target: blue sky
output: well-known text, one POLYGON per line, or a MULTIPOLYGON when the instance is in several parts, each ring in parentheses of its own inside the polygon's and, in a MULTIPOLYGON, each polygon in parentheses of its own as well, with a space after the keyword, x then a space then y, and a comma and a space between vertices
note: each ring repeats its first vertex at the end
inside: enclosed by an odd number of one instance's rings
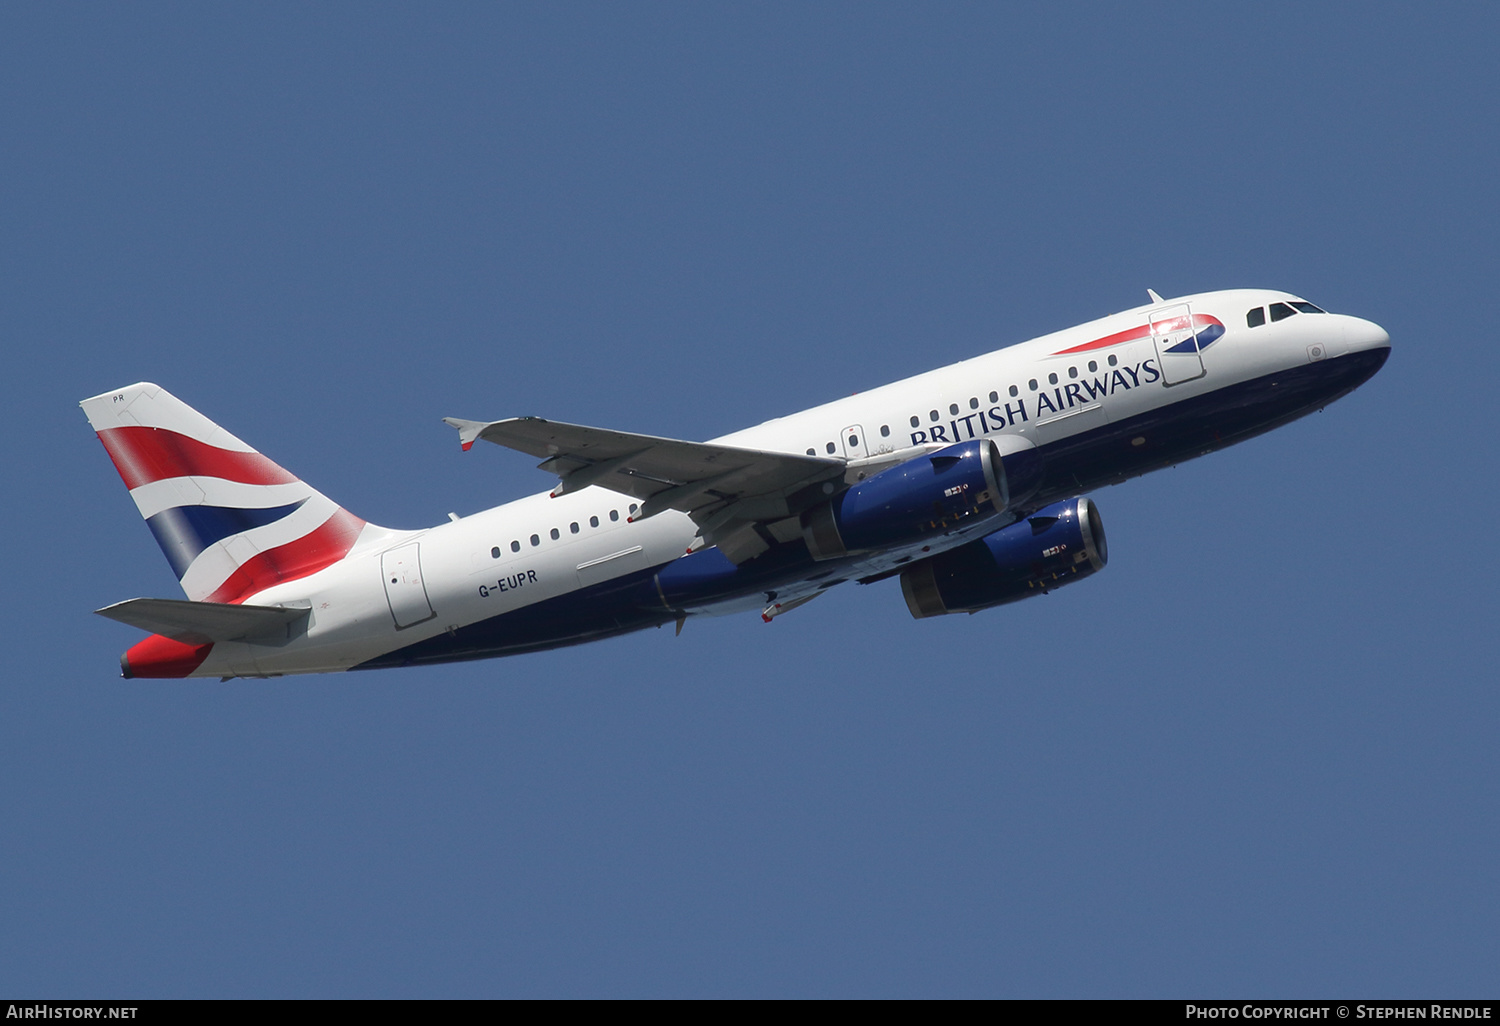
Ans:
POLYGON ((0 11, 0 322, 11 369, 5 420, 8 663, 0 710, 0 993, 66 996, 1493 996, 1500 973, 1500 757, 1497 753, 1494 345, 1500 12, 1493 4, 1151 5, 46 5, 0 11), (980 616, 913 622, 894 582, 842 589, 767 626, 753 616, 701 621, 582 648, 454 667, 228 684, 120 681, 115 659, 139 634, 89 610, 179 589, 75 403, 136 379, 158 381, 367 520, 414 528, 549 487, 527 458, 490 447, 463 455, 442 418, 529 414, 699 440, 1143 302, 1149 286, 1167 296, 1224 287, 1279 287, 1387 327, 1395 354, 1375 380, 1322 413, 1226 452, 1095 494, 1110 534, 1111 566, 1078 587, 980 616))

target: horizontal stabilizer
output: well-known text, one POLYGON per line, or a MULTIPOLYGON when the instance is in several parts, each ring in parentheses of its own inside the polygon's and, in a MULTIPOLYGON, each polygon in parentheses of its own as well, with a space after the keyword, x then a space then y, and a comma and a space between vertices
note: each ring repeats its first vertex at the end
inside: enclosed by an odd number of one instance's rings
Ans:
POLYGON ((137 598, 117 603, 95 611, 99 615, 188 644, 199 645, 215 642, 248 639, 283 639, 291 636, 298 622, 308 618, 310 608, 255 606, 149 598, 137 598))

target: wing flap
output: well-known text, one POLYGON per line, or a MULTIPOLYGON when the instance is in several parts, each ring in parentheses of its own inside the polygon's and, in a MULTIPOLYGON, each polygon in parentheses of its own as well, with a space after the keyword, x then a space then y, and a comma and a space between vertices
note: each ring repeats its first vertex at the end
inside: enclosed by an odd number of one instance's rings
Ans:
MULTIPOLYGON (((677 440, 524 417, 484 423, 447 417, 446 422, 458 429, 465 448, 481 439, 543 459, 540 468, 559 475, 561 482, 554 496, 594 484, 641 499, 644 504, 638 518, 671 508, 699 517, 744 502, 746 512, 763 510, 783 517, 801 511, 790 507, 788 499, 811 485, 842 478, 846 464, 840 459, 804 456, 677 440)), ((763 519, 753 514, 742 519, 763 519)))

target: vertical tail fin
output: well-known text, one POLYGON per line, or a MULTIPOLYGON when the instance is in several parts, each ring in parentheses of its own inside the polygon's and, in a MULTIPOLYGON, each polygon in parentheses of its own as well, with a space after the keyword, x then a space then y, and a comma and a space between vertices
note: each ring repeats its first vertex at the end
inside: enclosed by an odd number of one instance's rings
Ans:
POLYGON ((309 575, 345 557, 367 524, 155 384, 139 383, 82 401, 81 405, 190 600, 235 603, 276 583, 309 575))

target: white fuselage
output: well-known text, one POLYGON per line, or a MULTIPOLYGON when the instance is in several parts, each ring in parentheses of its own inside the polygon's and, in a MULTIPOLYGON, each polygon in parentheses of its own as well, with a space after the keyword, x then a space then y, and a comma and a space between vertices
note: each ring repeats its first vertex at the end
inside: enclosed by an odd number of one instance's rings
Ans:
MULTIPOLYGON (((1247 382, 1389 344, 1386 334, 1371 322, 1336 314, 1305 314, 1249 328, 1245 311, 1296 298, 1280 292, 1240 290, 1191 296, 1116 314, 723 436, 717 443, 771 452, 833 456, 849 462, 848 481, 942 445, 987 436, 1001 448, 1030 444, 1042 449, 1112 424, 1129 422, 1247 382), (1223 324, 1222 336, 1185 361, 1158 351, 1162 341, 1149 335, 1073 352, 1068 350, 1132 332, 1154 310, 1182 304, 1223 324)), ((259 605, 311 604, 305 635, 279 644, 219 642, 194 676, 253 676, 348 669, 407 646, 677 559, 693 548, 699 527, 687 515, 671 510, 631 524, 634 499, 616 492, 590 487, 554 499, 544 492, 424 530, 399 532, 368 526, 348 557, 313 575, 274 586, 246 600, 259 605), (415 543, 419 568, 404 601, 391 597, 388 553, 415 543), (398 600, 408 602, 406 613, 392 610, 398 600)), ((853 561, 844 578, 880 574, 912 554, 898 547, 853 561)), ((729 598, 683 612, 718 613, 758 607, 764 598, 752 595, 729 598)), ((936 551, 972 540, 974 532, 957 531, 922 551, 936 551)), ((787 601, 811 590, 792 583, 781 591, 787 601)))

